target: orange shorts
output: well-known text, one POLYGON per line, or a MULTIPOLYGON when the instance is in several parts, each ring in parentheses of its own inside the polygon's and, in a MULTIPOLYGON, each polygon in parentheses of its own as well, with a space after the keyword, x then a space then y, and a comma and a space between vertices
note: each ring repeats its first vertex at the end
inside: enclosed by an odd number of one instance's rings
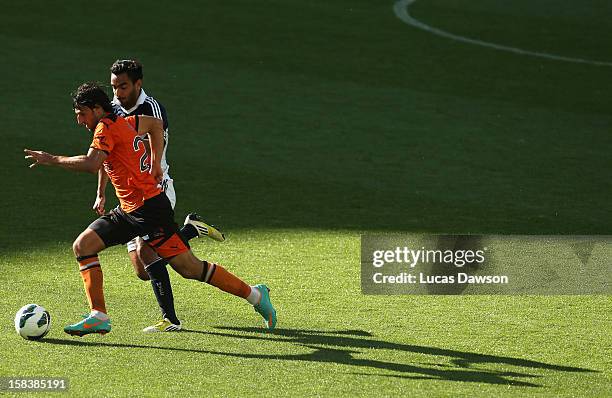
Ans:
POLYGON ((165 259, 171 258, 185 252, 189 250, 189 248, 183 241, 177 233, 175 233, 168 238, 166 237, 161 237, 147 242, 156 252, 159 256, 165 259))

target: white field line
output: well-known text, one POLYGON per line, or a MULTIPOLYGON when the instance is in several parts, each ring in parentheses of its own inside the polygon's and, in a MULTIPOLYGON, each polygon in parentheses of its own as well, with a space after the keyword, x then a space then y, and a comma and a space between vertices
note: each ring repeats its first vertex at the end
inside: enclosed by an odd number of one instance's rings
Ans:
POLYGON ((401 20, 407 24, 426 31, 438 36, 457 41, 514 53, 516 54, 533 56, 543 58, 560 61, 587 64, 601 66, 612 66, 612 62, 598 61, 586 59, 567 57, 548 53, 531 51, 513 47, 483 41, 453 34, 428 25, 416 19, 410 15, 408 9, 417 0, 397 0, 393 7, 395 15, 401 20))

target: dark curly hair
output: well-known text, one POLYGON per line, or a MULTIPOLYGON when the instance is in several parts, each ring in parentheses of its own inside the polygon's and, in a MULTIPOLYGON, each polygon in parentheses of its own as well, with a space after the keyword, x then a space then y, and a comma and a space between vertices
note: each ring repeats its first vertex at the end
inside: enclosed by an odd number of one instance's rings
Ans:
POLYGON ((74 93, 72 93, 73 105, 74 109, 78 109, 82 107, 88 107, 92 109, 97 105, 99 105, 108 113, 112 113, 113 111, 112 105, 108 96, 99 84, 95 82, 88 82, 80 85, 74 93))
POLYGON ((111 65, 110 70, 112 74, 118 75, 126 72, 133 84, 138 80, 143 78, 142 65, 139 61, 135 60, 126 59, 124 60, 117 60, 111 65))

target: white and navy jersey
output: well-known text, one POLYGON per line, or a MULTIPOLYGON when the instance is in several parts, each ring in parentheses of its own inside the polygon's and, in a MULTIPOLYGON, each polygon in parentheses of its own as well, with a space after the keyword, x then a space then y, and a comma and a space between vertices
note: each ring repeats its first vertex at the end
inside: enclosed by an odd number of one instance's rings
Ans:
POLYGON ((169 182, 173 182, 169 175, 169 166, 166 160, 166 153, 168 142, 168 120, 165 108, 155 99, 145 93, 144 89, 142 89, 136 103, 131 109, 124 109, 117 98, 113 98, 112 104, 115 113, 120 116, 145 115, 155 117, 163 121, 164 137, 164 141, 165 143, 161 161, 161 165, 164 175, 162 186, 165 189, 169 182))

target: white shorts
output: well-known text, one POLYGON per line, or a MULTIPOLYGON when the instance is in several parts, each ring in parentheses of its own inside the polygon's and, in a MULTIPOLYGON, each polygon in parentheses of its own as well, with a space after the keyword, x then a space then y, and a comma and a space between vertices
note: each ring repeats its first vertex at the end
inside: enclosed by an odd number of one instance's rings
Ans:
MULTIPOLYGON (((168 177, 162 181, 162 186, 170 202, 173 210, 176 203, 176 197, 175 190, 173 184, 173 180, 168 177)), ((137 237, 129 241, 126 245, 128 253, 137 250, 137 240, 140 237, 137 237)))

